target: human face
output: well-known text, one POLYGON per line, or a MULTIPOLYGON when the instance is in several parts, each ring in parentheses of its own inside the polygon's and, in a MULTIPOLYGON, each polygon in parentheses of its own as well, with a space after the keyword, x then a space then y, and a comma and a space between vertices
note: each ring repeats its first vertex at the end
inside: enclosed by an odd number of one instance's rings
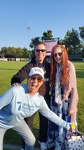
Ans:
POLYGON ((32 75, 32 76, 28 78, 28 93, 32 96, 37 92, 43 83, 44 81, 42 77, 40 75, 36 74, 34 75, 32 75))
POLYGON ((43 63, 44 60, 46 56, 46 48, 44 44, 40 44, 36 46, 35 53, 36 59, 39 63, 43 63))
POLYGON ((62 51, 60 47, 57 47, 54 51, 54 56, 53 56, 55 60, 58 64, 60 64, 62 60, 62 51))

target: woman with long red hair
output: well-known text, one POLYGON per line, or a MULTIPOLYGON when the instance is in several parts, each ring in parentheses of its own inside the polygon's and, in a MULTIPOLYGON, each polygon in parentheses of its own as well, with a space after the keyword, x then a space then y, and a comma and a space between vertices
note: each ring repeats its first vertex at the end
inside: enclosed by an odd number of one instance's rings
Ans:
MULTIPOLYGON (((76 122, 77 108, 78 99, 78 95, 76 81, 76 77, 75 68, 73 64, 68 58, 68 54, 66 48, 62 45, 58 45, 58 44, 53 47, 51 52, 50 67, 51 71, 50 72, 51 90, 51 102, 50 106, 52 111, 56 113, 58 116, 67 121, 74 122, 76 122)), ((65 150, 64 145, 64 141, 66 134, 66 130, 65 130, 59 126, 55 125, 55 124, 51 122, 49 123, 48 136, 47 146, 48 148, 55 147, 56 149, 56 150, 60 149, 61 150, 65 150)))

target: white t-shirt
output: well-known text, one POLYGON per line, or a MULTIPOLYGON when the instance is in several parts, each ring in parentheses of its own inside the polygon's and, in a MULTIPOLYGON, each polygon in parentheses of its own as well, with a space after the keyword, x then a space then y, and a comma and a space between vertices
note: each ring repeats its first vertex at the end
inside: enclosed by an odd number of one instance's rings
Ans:
POLYGON ((27 91, 27 87, 26 83, 25 86, 23 83, 23 85, 16 87, 18 86, 14 86, 12 87, 3 94, 0 98, 0 127, 7 128, 7 129, 10 128, 14 127, 19 122, 23 119, 27 117, 29 117, 33 115, 34 113, 38 111, 43 115, 56 124, 57 124, 63 127, 68 129, 70 128, 70 124, 65 122, 49 109, 43 96, 39 95, 39 92, 35 93, 35 95, 31 96, 25 91, 27 91))

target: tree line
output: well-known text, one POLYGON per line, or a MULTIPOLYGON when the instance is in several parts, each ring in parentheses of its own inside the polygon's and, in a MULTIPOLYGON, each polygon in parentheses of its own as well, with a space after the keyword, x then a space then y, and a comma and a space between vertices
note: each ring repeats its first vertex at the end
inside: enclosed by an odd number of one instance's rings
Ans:
POLYGON ((2 47, 0 53, 0 57, 1 55, 7 58, 9 57, 12 58, 26 58, 30 57, 28 58, 32 57, 35 46, 38 43, 36 42, 42 41, 46 42, 47 41, 57 41, 57 43, 65 45, 66 49, 67 47, 68 53, 68 54, 72 55, 71 54, 75 55, 80 54, 82 58, 83 56, 84 58, 84 26, 80 27, 79 26, 79 31, 76 30, 72 28, 72 30, 70 31, 68 30, 65 35, 64 38, 65 39, 60 39, 60 37, 57 38, 53 37, 52 30, 47 30, 45 33, 44 31, 42 37, 38 37, 32 38, 29 46, 32 50, 30 52, 30 50, 26 48, 22 48, 6 47, 2 47))

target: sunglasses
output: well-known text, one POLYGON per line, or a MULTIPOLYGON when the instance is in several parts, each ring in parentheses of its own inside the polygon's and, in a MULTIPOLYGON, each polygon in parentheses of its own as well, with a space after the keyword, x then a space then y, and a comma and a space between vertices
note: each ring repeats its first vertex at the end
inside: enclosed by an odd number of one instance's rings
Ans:
POLYGON ((29 78, 33 81, 36 80, 40 83, 42 80, 43 82, 43 78, 34 76, 32 76, 29 78))
POLYGON ((45 49, 37 49, 34 51, 38 52, 42 51, 40 52, 45 52, 47 50, 45 49))
POLYGON ((62 52, 58 52, 60 53, 56 53, 55 52, 54 57, 57 57, 57 55, 61 57, 62 56, 62 52))

